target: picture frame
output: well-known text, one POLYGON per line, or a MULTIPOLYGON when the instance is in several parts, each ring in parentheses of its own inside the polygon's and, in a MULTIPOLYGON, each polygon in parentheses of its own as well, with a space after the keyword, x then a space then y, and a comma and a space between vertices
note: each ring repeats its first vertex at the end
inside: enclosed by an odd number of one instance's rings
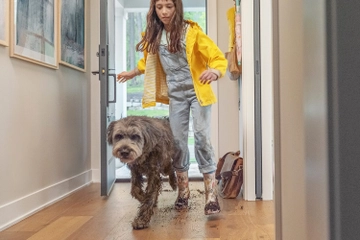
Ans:
POLYGON ((5 46, 9 46, 9 0, 0 0, 0 45, 5 46))
POLYGON ((51 68, 56 69, 58 68, 58 23, 57 0, 30 0, 26 1, 20 0, 11 0, 10 9, 10 56, 16 58, 51 68))
POLYGON ((86 47, 86 7, 85 0, 59 0, 60 19, 59 38, 60 46, 59 51, 59 63, 74 69, 84 72, 86 71, 85 51, 86 47))

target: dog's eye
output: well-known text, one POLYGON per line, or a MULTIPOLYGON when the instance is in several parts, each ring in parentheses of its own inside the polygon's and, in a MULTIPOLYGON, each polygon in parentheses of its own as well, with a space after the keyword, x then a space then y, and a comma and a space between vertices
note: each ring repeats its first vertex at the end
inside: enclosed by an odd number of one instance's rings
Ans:
POLYGON ((140 136, 136 134, 132 135, 130 136, 132 137, 130 137, 132 141, 136 141, 140 140, 140 136))
POLYGON ((124 138, 124 136, 120 134, 117 134, 114 136, 114 140, 117 141, 118 141, 124 138))

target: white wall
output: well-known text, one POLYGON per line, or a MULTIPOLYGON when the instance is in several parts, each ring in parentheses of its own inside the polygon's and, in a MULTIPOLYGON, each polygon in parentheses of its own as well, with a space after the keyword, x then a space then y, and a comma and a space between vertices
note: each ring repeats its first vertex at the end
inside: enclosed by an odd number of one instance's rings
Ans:
MULTIPOLYGON (((217 82, 218 112, 216 117, 218 118, 218 124, 217 128, 212 128, 212 132, 218 129, 218 137, 217 139, 219 158, 229 151, 235 151, 240 150, 239 141, 239 104, 238 81, 230 80, 228 76, 225 76, 217 82)), ((226 1, 217 1, 217 28, 212 30, 217 32, 217 43, 219 47, 224 53, 228 51, 229 37, 229 29, 226 14, 229 8, 233 6, 233 0, 228 0, 226 1)), ((211 19, 212 15, 207 16, 211 19)), ((210 30, 212 25, 209 25, 210 30)))
POLYGON ((275 23, 277 31, 275 37, 275 69, 275 110, 276 178, 276 229, 277 239, 294 240, 312 239, 316 240, 329 239, 330 228, 329 211, 333 211, 329 207, 328 164, 329 160, 328 151, 328 120, 331 120, 327 112, 328 79, 326 65, 327 58, 326 45, 330 40, 326 38, 326 1, 295 0, 290 2, 285 0, 276 0, 274 4, 275 23))
MULTIPOLYGON (((330 234, 330 221, 329 178, 330 172, 329 167, 330 159, 328 155, 329 140, 328 126, 331 125, 331 119, 328 120, 329 116, 328 110, 328 92, 327 59, 329 59, 326 52, 327 44, 331 41, 327 38, 325 25, 326 17, 325 0, 315 1, 311 1, 303 0, 304 8, 304 39, 304 105, 305 133, 306 185, 306 216, 307 240, 322 240, 331 239, 330 234)), ((337 239, 343 238, 346 239, 345 234, 337 239)))
POLYGON ((302 240, 307 239, 306 228, 306 205, 305 184, 306 180, 305 171, 305 138, 304 107, 304 28, 303 24, 304 16, 302 0, 295 0, 291 1, 282 0, 278 0, 278 12, 275 16, 278 20, 278 32, 276 37, 278 41, 275 51, 277 61, 274 63, 275 69, 275 91, 274 95, 275 99, 275 115, 276 157, 276 193, 277 239, 292 240, 302 240))
MULTIPOLYGON (((0 78, 0 110, 1 114, 0 123, 0 230, 18 221, 32 213, 61 198, 91 181, 90 144, 90 97, 89 70, 85 73, 62 66, 57 70, 48 68, 21 60, 9 57, 9 48, 0 46, 0 64, 2 71, 0 78)), ((90 27, 87 23, 87 42, 90 43, 90 27)), ((89 67, 90 60, 86 60, 89 67)), ((90 53, 87 48, 86 54, 90 53)))
MULTIPOLYGON (((221 50, 222 50, 219 44, 220 39, 217 33, 217 28, 219 23, 218 20, 218 6, 216 1, 210 1, 212 2, 208 2, 207 9, 207 16, 213 16, 207 18, 208 22, 207 21, 208 29, 207 29, 209 37, 211 37, 214 42, 217 43, 221 50)), ((219 140, 220 138, 220 131, 218 131, 219 127, 219 114, 220 116, 219 107, 219 99, 217 104, 212 105, 212 109, 211 130, 211 140, 214 150, 215 156, 220 158, 222 153, 219 146, 220 142, 219 140)), ((219 93, 220 86, 219 83, 224 79, 222 78, 216 82, 212 84, 213 91, 214 91, 217 96, 219 98, 219 93)))

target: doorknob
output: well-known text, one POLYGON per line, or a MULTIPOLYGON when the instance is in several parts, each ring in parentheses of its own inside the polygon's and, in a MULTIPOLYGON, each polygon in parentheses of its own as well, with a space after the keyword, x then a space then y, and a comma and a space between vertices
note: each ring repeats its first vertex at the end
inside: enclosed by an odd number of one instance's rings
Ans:
MULTIPOLYGON (((92 74, 95 75, 100 74, 100 71, 92 71, 92 74)), ((105 70, 103 68, 101 71, 102 74, 105 74, 105 70)))
MULTIPOLYGON (((99 74, 99 71, 92 71, 92 74, 95 75, 99 74)), ((106 73, 105 72, 104 68, 102 71, 102 74, 106 73)), ((112 70, 116 70, 114 69, 108 69, 109 71, 112 70)), ((110 73, 109 75, 111 75, 110 73)))

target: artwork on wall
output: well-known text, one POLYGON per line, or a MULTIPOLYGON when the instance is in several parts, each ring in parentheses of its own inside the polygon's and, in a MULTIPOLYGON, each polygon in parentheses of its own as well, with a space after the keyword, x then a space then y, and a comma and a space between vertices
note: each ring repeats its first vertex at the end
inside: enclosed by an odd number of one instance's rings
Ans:
POLYGON ((52 68, 58 68, 57 43, 58 43, 57 36, 57 23, 56 0, 11 0, 11 7, 10 28, 11 32, 10 47, 10 56, 45 66, 52 68))
POLYGON ((60 63, 67 66, 74 68, 81 71, 85 71, 85 0, 60 0, 60 54, 60 63))
POLYGON ((0 45, 7 46, 8 46, 8 40, 9 36, 8 31, 9 31, 8 27, 9 15, 9 0, 0 0, 0 45))

